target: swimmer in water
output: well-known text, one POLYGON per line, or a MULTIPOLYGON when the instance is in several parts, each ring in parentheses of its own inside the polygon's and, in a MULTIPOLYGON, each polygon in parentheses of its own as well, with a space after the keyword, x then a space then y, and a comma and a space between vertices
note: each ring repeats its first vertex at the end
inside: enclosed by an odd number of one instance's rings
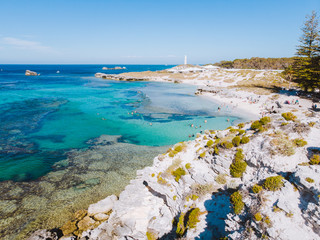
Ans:
POLYGON ((207 123, 207 120, 204 120, 205 123, 207 123))
POLYGON ((191 124, 191 127, 194 127, 194 124, 191 124))

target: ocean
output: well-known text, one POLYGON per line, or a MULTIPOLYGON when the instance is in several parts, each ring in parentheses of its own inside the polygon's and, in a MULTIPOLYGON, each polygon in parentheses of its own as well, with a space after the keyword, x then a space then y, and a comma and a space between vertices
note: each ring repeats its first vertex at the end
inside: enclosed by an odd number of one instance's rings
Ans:
POLYGON ((94 78, 95 72, 113 73, 162 70, 172 67, 163 65, 122 65, 127 69, 115 70, 102 70, 103 66, 111 68, 116 65, 0 65, 0 188, 3 194, 0 198, 0 238, 13 239, 19 234, 23 236, 36 228, 56 227, 62 224, 61 215, 66 220, 71 217, 73 211, 86 207, 91 203, 113 193, 118 193, 135 175, 135 171, 151 164, 154 157, 163 152, 170 146, 178 142, 194 139, 196 134, 208 129, 224 129, 236 123, 245 120, 231 114, 231 109, 224 108, 220 113, 217 109, 220 104, 194 94, 196 87, 191 85, 157 82, 124 82, 94 78), (26 69, 38 72, 40 76, 25 76, 26 69), (14 227, 10 222, 15 222, 14 227))

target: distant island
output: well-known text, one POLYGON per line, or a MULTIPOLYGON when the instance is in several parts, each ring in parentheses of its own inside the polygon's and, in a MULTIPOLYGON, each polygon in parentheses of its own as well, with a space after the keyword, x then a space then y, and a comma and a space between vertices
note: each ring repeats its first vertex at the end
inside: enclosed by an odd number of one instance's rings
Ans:
POLYGON ((117 66, 113 68, 103 67, 102 70, 119 70, 126 69, 126 67, 121 67, 117 66))

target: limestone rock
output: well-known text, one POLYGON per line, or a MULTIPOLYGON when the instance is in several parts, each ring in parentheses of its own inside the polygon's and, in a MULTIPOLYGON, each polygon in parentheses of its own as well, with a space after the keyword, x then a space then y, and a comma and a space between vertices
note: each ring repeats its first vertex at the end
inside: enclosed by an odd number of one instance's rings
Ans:
POLYGON ((114 195, 112 195, 108 197, 107 198, 100 201, 94 204, 91 204, 88 209, 88 215, 91 216, 92 216, 99 213, 106 213, 113 209, 114 204, 117 199, 118 198, 114 195))
POLYGON ((58 240, 59 238, 58 233, 54 231, 44 230, 38 230, 32 234, 27 240, 48 240, 46 239, 54 240, 58 240))
POLYGON ((27 70, 26 69, 25 75, 28 76, 37 76, 38 74, 38 73, 33 71, 27 70))
POLYGON ((99 213, 94 215, 94 219, 98 221, 103 221, 108 220, 109 216, 109 215, 103 213, 99 213))
POLYGON ((87 210, 82 209, 80 210, 79 210, 74 214, 76 219, 80 220, 84 218, 85 216, 86 214, 87 216, 87 210))
POLYGON ((77 225, 80 231, 84 231, 88 229, 89 229, 94 226, 95 222, 93 219, 88 216, 84 217, 81 221, 79 221, 77 225))
POLYGON ((68 221, 68 222, 64 224, 61 228, 61 229, 63 233, 63 235, 67 236, 68 235, 73 233, 73 232, 77 230, 76 221, 68 221))

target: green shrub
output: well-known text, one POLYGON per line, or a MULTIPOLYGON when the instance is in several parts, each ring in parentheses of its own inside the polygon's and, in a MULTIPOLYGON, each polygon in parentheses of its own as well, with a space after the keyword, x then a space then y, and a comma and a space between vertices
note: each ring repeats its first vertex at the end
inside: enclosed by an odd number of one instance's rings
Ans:
POLYGON ((152 232, 149 232, 149 230, 146 234, 148 240, 154 240, 158 239, 157 234, 156 234, 152 232))
POLYGON ((262 127, 262 125, 259 120, 254 121, 251 125, 251 129, 253 130, 257 130, 262 127))
POLYGON ((261 186, 257 184, 256 184, 252 187, 252 191, 255 193, 258 193, 262 191, 263 190, 262 186, 261 186))
POLYGON ((274 177, 270 177, 266 178, 266 179, 263 185, 264 188, 270 191, 276 191, 280 189, 281 189, 281 188, 284 184, 282 180, 285 179, 281 176, 272 176, 274 177))
POLYGON ((192 194, 191 197, 192 200, 194 201, 200 197, 194 194, 192 194))
POLYGON ((237 125, 239 128, 242 128, 246 125, 244 123, 240 123, 237 125))
POLYGON ((184 223, 185 221, 185 213, 181 213, 179 217, 179 220, 178 220, 176 233, 178 237, 182 237, 184 234, 186 230, 184 223))
POLYGON ((237 136, 232 139, 232 144, 237 147, 238 145, 239 147, 240 143, 241 140, 239 136, 237 136))
POLYGON ((230 201, 233 206, 233 207, 235 214, 240 214, 242 211, 244 207, 244 204, 242 200, 242 196, 240 192, 238 191, 234 192, 230 197, 230 201))
POLYGON ((260 121, 261 124, 264 125, 270 122, 271 122, 271 118, 266 116, 266 117, 261 118, 260 121))
POLYGON ((241 129, 239 130, 238 131, 239 135, 241 135, 245 134, 246 131, 241 129))
POLYGON ((191 210, 189 216, 187 223, 187 228, 190 229, 196 228, 197 223, 200 222, 199 218, 201 214, 200 210, 199 208, 195 208, 191 210))
POLYGON ((294 144, 298 147, 302 147, 308 144, 307 143, 303 138, 297 138, 293 140, 294 144))
POLYGON ((241 139, 240 143, 243 144, 245 144, 249 142, 250 141, 249 137, 245 136, 244 135, 241 139))
POLYGON ((230 173, 232 177, 234 177, 238 178, 242 177, 242 176, 246 169, 247 165, 248 164, 244 161, 242 160, 244 159, 243 150, 239 148, 236 153, 234 157, 234 160, 230 166, 230 173))
POLYGON ((179 182, 179 181, 181 177, 181 176, 186 175, 186 171, 182 168, 181 167, 177 168, 174 172, 173 170, 172 174, 175 178, 175 181, 178 182, 179 182))
POLYGON ((174 150, 173 150, 169 152, 169 157, 174 157, 178 152, 174 150))
POLYGON ((208 142, 207 140, 207 146, 210 147, 214 144, 214 141, 213 140, 209 140, 208 142))
POLYGON ((173 197, 174 202, 175 200, 176 202, 177 197, 175 194, 173 197))
POLYGON ((206 154, 206 152, 202 152, 200 155, 200 158, 204 158, 206 154))
POLYGON ((309 164, 313 165, 317 165, 320 164, 320 155, 316 154, 314 154, 311 158, 309 162, 309 164))
POLYGON ((289 124, 287 122, 283 122, 282 124, 281 122, 281 126, 285 126, 289 124))
POLYGON ((236 133, 237 131, 237 130, 231 127, 229 130, 230 133, 236 133))
POLYGON ((305 179, 305 180, 310 183, 314 183, 314 180, 312 178, 308 177, 305 179))
POLYGON ((191 168, 191 164, 189 163, 188 162, 185 166, 186 169, 190 169, 191 168))
POLYGON ((317 123, 313 122, 310 122, 307 124, 311 127, 312 127, 317 123))
POLYGON ((220 146, 226 149, 230 149, 234 146, 233 145, 232 143, 227 141, 224 141, 220 143, 220 146))
POLYGON ((176 147, 175 145, 174 151, 179 152, 181 152, 183 150, 183 146, 181 145, 177 145, 176 147))
POLYGON ((176 233, 178 237, 183 237, 187 229, 191 229, 196 228, 197 223, 200 222, 199 216, 200 217, 202 213, 201 213, 199 208, 194 208, 186 213, 181 213, 177 224, 177 228, 176 233), (188 217, 187 221, 186 222, 186 217, 188 217))
POLYGON ((244 157, 243 150, 244 149, 238 148, 236 153, 235 154, 235 158, 233 159, 238 160, 243 160, 245 156, 244 157))
POLYGON ((230 166, 230 173, 232 177, 238 178, 242 177, 244 172, 245 172, 247 165, 248 164, 244 161, 240 160, 234 160, 232 164, 230 166))
POLYGON ((260 212, 256 213, 254 216, 256 221, 261 221, 262 220, 262 216, 260 212))
POLYGON ((290 112, 286 112, 288 113, 282 113, 282 117, 287 121, 291 121, 289 120, 294 121, 295 121, 297 117, 292 113, 290 112))
POLYGON ((219 155, 219 150, 217 146, 215 146, 214 149, 214 154, 219 155))

